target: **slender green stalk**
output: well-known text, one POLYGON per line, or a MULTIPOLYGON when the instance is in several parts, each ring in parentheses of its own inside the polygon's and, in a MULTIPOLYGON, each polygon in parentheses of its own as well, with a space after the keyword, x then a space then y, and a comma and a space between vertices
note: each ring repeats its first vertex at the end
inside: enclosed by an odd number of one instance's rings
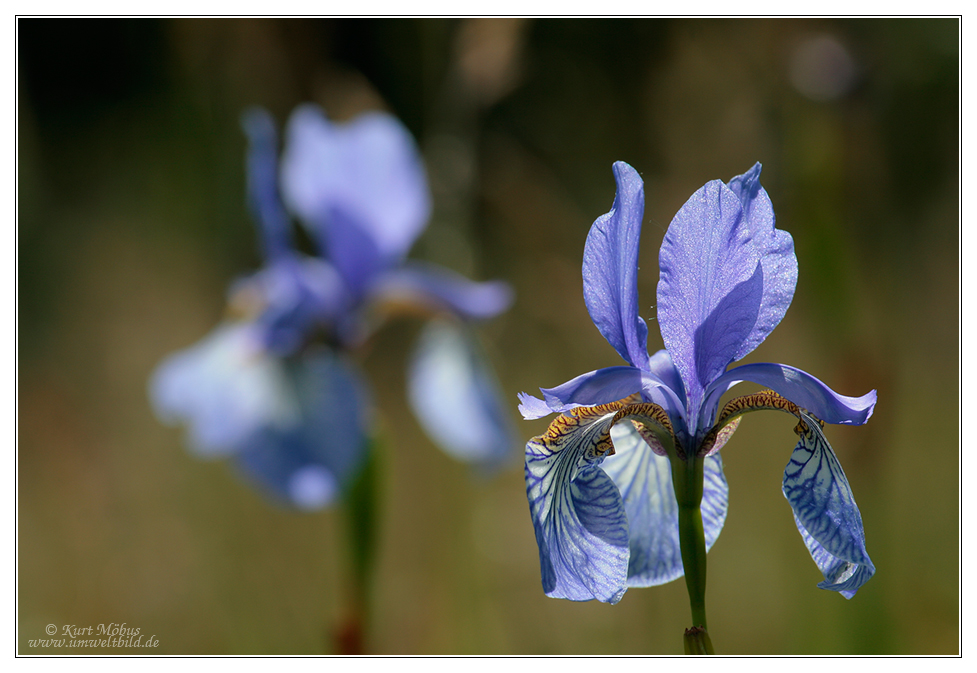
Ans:
POLYGON ((713 654, 712 645, 708 635, 705 605, 706 571, 706 549, 704 531, 700 507, 703 493, 704 461, 702 457, 686 458, 680 455, 671 460, 673 483, 679 510, 680 545, 686 583, 689 596, 693 627, 687 632, 685 645, 687 653, 713 654), (690 631, 693 638, 690 645, 690 631))
POLYGON ((347 612, 345 620, 335 634, 335 646, 338 654, 363 654, 367 651, 365 643, 369 620, 370 586, 378 536, 379 490, 378 477, 379 439, 375 436, 369 443, 365 465, 347 493, 345 499, 349 581, 346 590, 347 612))

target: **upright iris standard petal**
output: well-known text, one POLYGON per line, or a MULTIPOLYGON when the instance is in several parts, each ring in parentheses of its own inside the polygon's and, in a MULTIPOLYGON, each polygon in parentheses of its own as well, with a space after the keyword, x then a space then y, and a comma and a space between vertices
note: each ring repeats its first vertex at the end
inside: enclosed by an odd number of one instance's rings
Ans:
POLYGON ((658 289, 658 318, 665 344, 682 379, 692 408, 697 407, 705 387, 725 369, 755 324, 762 298, 763 278, 759 252, 754 244, 742 214, 742 208, 738 197, 719 180, 706 184, 691 197, 675 216, 666 233, 659 255, 661 274, 658 289))
POLYGON ((260 337, 252 324, 226 324, 219 327, 197 344, 170 356, 160 364, 151 377, 149 395, 159 421, 169 424, 184 424, 188 427, 190 448, 199 455, 211 457, 225 455, 239 451, 244 442, 266 426, 285 431, 295 426, 299 418, 298 402, 288 384, 286 374, 279 360, 270 356, 262 349, 260 337))
POLYGON ((291 253, 291 238, 289 232, 289 221, 279 198, 277 177, 278 165, 277 133, 273 119, 264 109, 252 108, 242 116, 242 126, 249 140, 247 159, 247 188, 248 200, 255 222, 259 228, 267 261, 274 262, 291 253))
POLYGON ((876 571, 867 553, 862 520, 846 477, 832 449, 825 439, 817 421, 806 414, 802 414, 805 420, 797 429, 800 440, 793 453, 784 474, 783 492, 793 510, 798 529, 815 562, 826 579, 817 585, 823 589, 838 591, 849 600, 876 571))
POLYGON ((644 206, 643 180, 631 166, 623 162, 615 162, 613 169, 617 185, 617 193, 611 210, 594 222, 586 240, 583 264, 584 299, 592 320, 604 337, 630 365, 643 369, 648 368, 647 339, 647 325, 638 314, 637 281, 639 243, 644 206))
POLYGON ((400 261, 426 225, 431 207, 423 162, 411 135, 395 117, 381 113, 367 113, 346 124, 339 125, 329 122, 317 107, 306 105, 296 109, 289 121, 281 169, 283 197, 290 209, 298 215, 323 246, 355 293, 364 291, 376 274, 400 261))
POLYGON ((691 408, 696 408, 702 399, 703 391, 731 362, 744 356, 759 344, 779 322, 790 303, 796 278, 796 260, 789 235, 774 229, 773 217, 766 194, 759 185, 759 166, 749 173, 733 180, 734 190, 717 180, 709 183, 695 193, 676 215, 668 229, 660 253, 661 276, 658 288, 658 315, 664 341, 685 384, 691 408))
POLYGON ((244 475, 277 499, 298 509, 315 510, 330 505, 354 477, 363 463, 370 419, 369 394, 359 372, 342 357, 326 349, 318 349, 289 361, 286 368, 289 391, 298 400, 300 411, 299 422, 289 429, 266 427, 249 439, 236 456, 237 465, 244 475))
POLYGON ((487 466, 496 466, 513 457, 513 449, 516 445, 514 430, 500 394, 499 385, 474 339, 465 326, 438 320, 429 323, 420 336, 411 361, 408 378, 409 398, 415 414, 429 435, 450 455, 461 460, 487 466))
POLYGON ((761 165, 757 163, 746 173, 731 179, 728 186, 740 199, 745 220, 761 253, 761 263, 764 279, 762 300, 754 328, 742 343, 732 360, 739 360, 754 350, 773 330, 783 318, 792 300, 797 280, 797 261, 793 248, 793 241, 790 233, 775 228, 775 218, 770 198, 760 184, 761 165))
POLYGON ((543 587, 548 596, 579 601, 595 599, 611 603, 617 603, 626 591, 629 556, 628 520, 619 491, 611 479, 600 467, 600 462, 612 447, 609 431, 619 405, 575 409, 556 419, 545 434, 527 442, 525 472, 529 504, 539 550, 543 587))

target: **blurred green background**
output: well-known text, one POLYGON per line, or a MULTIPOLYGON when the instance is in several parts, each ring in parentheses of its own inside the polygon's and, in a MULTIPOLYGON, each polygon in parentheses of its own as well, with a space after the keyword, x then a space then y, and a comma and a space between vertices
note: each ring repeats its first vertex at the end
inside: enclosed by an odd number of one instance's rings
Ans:
MULTIPOLYGON (((592 325, 582 301, 580 266, 587 228, 614 200, 612 161, 625 159, 643 175, 647 194, 640 277, 641 315, 654 318, 658 244, 675 211, 705 181, 741 174, 759 159, 779 224, 794 236, 800 272, 794 303, 778 330, 748 359, 792 363, 851 396, 878 388, 878 408, 867 427, 827 429, 859 503, 877 575, 851 601, 814 587, 821 577, 800 540, 779 485, 794 442, 791 418, 767 413, 748 417, 723 453, 730 490, 729 520, 709 557, 708 611, 716 649, 727 654, 956 654, 959 650, 958 333, 958 23, 956 19, 658 20, 496 19, 326 20, 18 20, 18 347, 18 650, 29 655, 46 625, 124 623, 158 639, 157 653, 329 653, 329 632, 343 615, 342 517, 337 511, 300 515, 271 506, 221 462, 200 462, 184 451, 181 432, 158 424, 147 405, 146 379, 162 357, 203 337, 221 318, 228 282, 260 265, 253 225, 244 208, 242 108, 265 105, 282 124, 296 103, 315 100, 336 120, 379 106, 399 116, 419 140, 436 202, 432 223, 411 253, 478 279, 506 278, 518 292, 514 309, 485 325, 482 335, 515 412, 516 395, 621 361, 592 325)), ((544 597, 519 461, 491 480, 477 480, 430 444, 404 403, 405 362, 418 322, 390 323, 361 355, 388 428, 380 547, 368 648, 386 654, 678 654, 690 614, 683 582, 629 591, 617 607, 544 597)), ((518 422, 521 441, 543 431, 547 421, 518 422)), ((662 344, 652 320, 649 348, 662 344)))

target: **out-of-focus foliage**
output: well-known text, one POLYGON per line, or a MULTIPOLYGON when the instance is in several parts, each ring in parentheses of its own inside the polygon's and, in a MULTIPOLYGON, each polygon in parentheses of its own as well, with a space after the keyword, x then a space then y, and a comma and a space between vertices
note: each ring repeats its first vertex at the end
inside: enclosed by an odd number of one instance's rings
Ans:
MULTIPOLYGON (((709 555, 710 630, 720 653, 950 654, 958 652, 958 91, 959 23, 953 19, 529 20, 19 20, 18 25, 18 469, 19 652, 48 625, 125 623, 159 639, 155 653, 328 653, 327 626, 340 616, 346 560, 334 543, 342 522, 331 512, 303 516, 270 508, 220 464, 201 464, 183 450, 178 432, 157 425, 146 401, 145 378, 163 355, 199 340, 222 315, 226 279, 256 269, 260 261, 245 205, 240 112, 262 104, 282 122, 297 102, 314 101, 339 121, 371 108, 385 108, 401 118, 421 145, 434 194, 434 219, 410 254, 472 277, 508 279, 517 293, 514 309, 485 327, 485 343, 515 410, 515 393, 607 365, 606 343, 590 324, 581 298, 580 255, 588 228, 613 200, 612 161, 625 160, 641 172, 647 193, 638 299, 642 317, 653 319, 658 246, 671 217, 696 187, 761 161, 779 227, 792 232, 800 265, 795 299, 776 336, 748 359, 792 363, 851 395, 878 388, 877 412, 863 429, 829 428, 829 436, 857 496, 878 575, 850 602, 813 587, 820 578, 798 536, 778 485, 791 451, 787 418, 747 417, 723 460, 732 492, 725 531, 709 555)), ((434 451, 405 404, 403 363, 421 323, 404 318, 385 328, 362 359, 396 444, 378 478, 385 486, 369 648, 378 653, 678 654, 688 607, 682 582, 628 595, 616 606, 546 599, 520 469, 472 484, 465 467, 434 451)), ((527 439, 546 427, 536 420, 517 425, 527 439)))

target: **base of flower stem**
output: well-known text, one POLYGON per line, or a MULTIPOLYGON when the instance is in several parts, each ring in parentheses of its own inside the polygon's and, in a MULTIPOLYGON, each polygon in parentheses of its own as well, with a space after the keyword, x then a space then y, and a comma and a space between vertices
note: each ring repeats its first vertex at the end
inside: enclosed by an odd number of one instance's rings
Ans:
POLYGON ((707 631, 704 628, 697 626, 686 629, 684 636, 684 651, 686 655, 710 655, 714 654, 712 643, 707 631))
POLYGON ((335 653, 339 655, 360 655, 364 654, 364 642, 362 623, 361 619, 357 616, 351 616, 335 631, 334 636, 335 653))

